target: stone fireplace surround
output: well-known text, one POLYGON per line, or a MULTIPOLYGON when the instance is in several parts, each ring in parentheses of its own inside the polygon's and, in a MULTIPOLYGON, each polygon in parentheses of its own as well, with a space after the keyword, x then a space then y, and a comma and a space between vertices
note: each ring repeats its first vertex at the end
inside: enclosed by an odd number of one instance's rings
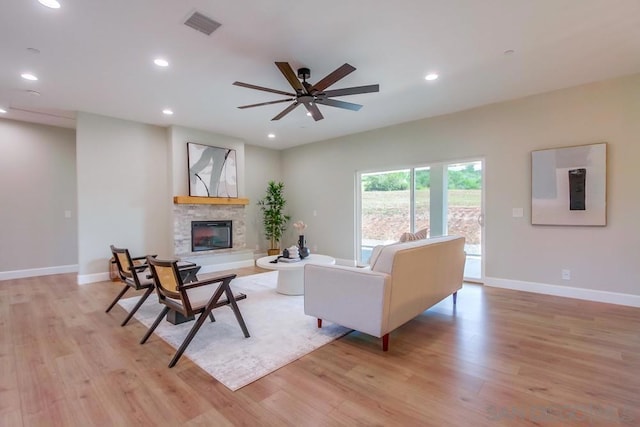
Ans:
POLYGON ((246 249, 246 216, 244 204, 191 204, 173 203, 173 219, 174 253, 175 257, 195 263, 202 266, 201 272, 205 273, 227 269, 252 266, 254 262, 253 251, 246 249), (232 239, 233 247, 229 249, 223 249, 195 252, 191 252, 191 221, 210 221, 212 220, 232 220, 232 239))

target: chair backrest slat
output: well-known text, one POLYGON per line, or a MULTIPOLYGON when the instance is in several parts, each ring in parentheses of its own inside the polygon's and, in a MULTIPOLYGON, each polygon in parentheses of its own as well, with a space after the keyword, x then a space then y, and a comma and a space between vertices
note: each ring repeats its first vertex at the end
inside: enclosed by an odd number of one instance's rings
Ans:
POLYGON ((147 261, 150 267, 155 283, 158 295, 161 302, 166 303, 166 298, 180 300, 182 305, 186 312, 191 312, 191 306, 183 291, 181 291, 182 281, 177 264, 177 260, 159 260, 152 257, 147 257, 147 261))
POLYGON ((120 276, 123 281, 126 278, 131 278, 138 279, 133 277, 135 275, 133 271, 133 263, 130 255, 128 249, 117 248, 111 245, 111 250, 117 265, 120 276))
POLYGON ((128 259, 126 253, 120 252, 116 254, 119 260, 123 270, 123 272, 127 273, 131 273, 131 266, 128 259))

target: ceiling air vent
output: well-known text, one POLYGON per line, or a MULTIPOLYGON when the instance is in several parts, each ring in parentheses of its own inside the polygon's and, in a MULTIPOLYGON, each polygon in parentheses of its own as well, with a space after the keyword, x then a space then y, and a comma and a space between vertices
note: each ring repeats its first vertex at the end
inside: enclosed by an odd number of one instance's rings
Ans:
POLYGON ((198 12, 194 12, 184 23, 186 25, 190 27, 207 35, 209 35, 222 25, 221 24, 206 16, 198 12))

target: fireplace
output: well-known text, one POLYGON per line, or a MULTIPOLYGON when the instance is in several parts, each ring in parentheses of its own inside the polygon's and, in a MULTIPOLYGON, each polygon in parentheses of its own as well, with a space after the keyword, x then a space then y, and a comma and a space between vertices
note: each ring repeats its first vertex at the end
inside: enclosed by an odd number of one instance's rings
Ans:
POLYGON ((227 249, 232 248, 232 220, 224 220, 222 221, 191 221, 191 246, 192 252, 208 251, 222 249, 227 249))

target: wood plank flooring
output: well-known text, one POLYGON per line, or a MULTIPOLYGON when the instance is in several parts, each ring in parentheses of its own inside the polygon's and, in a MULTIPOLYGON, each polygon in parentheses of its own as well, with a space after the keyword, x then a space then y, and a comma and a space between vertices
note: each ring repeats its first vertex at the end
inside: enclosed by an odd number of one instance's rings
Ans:
MULTIPOLYGON (((390 335, 390 352, 382 353, 379 340, 356 331, 233 393, 184 357, 173 369, 166 368, 174 350, 160 339, 152 339, 143 346, 137 344, 146 329, 134 319, 125 327, 118 326, 126 314, 118 305, 109 314, 103 312, 122 285, 108 282, 77 286, 74 274, 0 281, 0 426, 159 426, 163 425, 250 426, 592 426, 640 426, 640 309, 469 285, 459 292, 457 308, 448 298, 390 335)), ((262 271, 251 268, 233 272, 243 275, 262 271)))

